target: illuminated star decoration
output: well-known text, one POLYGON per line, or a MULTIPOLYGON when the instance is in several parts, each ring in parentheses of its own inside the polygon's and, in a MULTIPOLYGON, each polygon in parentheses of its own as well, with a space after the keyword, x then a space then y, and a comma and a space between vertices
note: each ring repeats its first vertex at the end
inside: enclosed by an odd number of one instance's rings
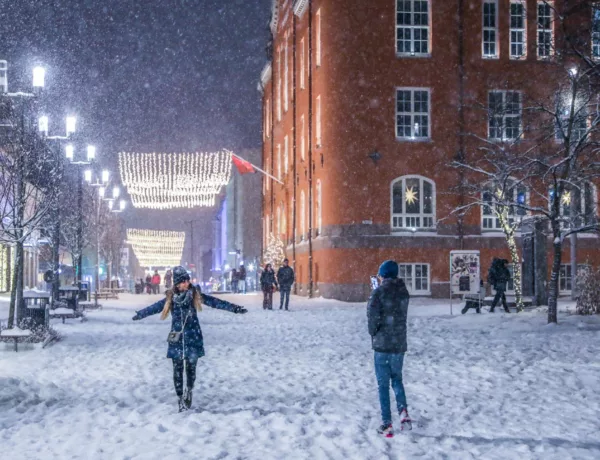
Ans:
POLYGON ((138 229, 127 229, 127 243, 131 245, 134 253, 142 267, 168 267, 180 265, 183 252, 185 237, 185 232, 161 231, 138 229))
POLYGON ((568 206, 569 205, 571 204, 571 193, 569 192, 565 192, 562 198, 562 200, 563 204, 568 206))
POLYGON ((231 151, 224 150, 219 152, 211 153, 183 153, 177 154, 155 153, 119 153, 119 168, 122 181, 131 197, 133 206, 137 208, 162 209, 205 207, 215 206, 216 197, 224 186, 229 182, 231 174, 231 151))
POLYGON ((418 196, 416 190, 415 192, 414 187, 410 187, 409 189, 407 186, 405 193, 405 198, 406 202, 410 205, 414 205, 418 200, 418 196))

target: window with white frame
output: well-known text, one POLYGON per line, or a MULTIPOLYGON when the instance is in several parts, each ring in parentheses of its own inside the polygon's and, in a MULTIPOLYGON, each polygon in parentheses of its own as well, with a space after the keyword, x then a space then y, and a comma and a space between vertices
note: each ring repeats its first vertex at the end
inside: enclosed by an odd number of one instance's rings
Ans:
POLYGON ((518 184, 513 187, 511 182, 505 190, 500 189, 492 183, 486 186, 482 196, 483 205, 481 206, 482 214, 482 229, 488 231, 497 231, 502 230, 499 214, 504 211, 500 203, 514 203, 514 206, 508 206, 508 213, 509 225, 513 225, 515 221, 520 221, 527 213, 525 207, 528 201, 528 195, 526 186, 518 184), (499 198, 497 194, 501 194, 505 191, 505 196, 499 198))
POLYGON ((321 96, 319 95, 316 99, 316 130, 315 128, 316 136, 316 143, 317 147, 321 147, 322 143, 322 134, 321 125, 322 121, 321 102, 321 96))
POLYGON ((538 10, 537 25, 537 49, 538 57, 543 59, 548 58, 553 54, 553 9, 551 4, 544 1, 540 1, 537 6, 538 10))
POLYGON ((397 88, 396 97, 396 135, 398 139, 415 140, 429 139, 430 135, 430 90, 421 88, 397 88))
POLYGON ((498 37, 498 9, 497 0, 484 0, 483 7, 483 23, 482 46, 483 57, 490 58, 498 58, 498 47, 497 43, 498 37))
POLYGON ((489 112, 488 125, 488 138, 495 140, 515 140, 520 137, 522 130, 522 110, 521 93, 517 91, 500 91, 497 90, 489 92, 488 98, 488 108, 489 112))
POLYGON ((397 0, 396 48, 399 55, 426 56, 430 53, 429 37, 430 29, 430 25, 429 0, 397 0))
POLYGON ((305 42, 303 37, 300 41, 300 77, 300 88, 303 89, 305 88, 305 42))
POLYGON ((289 159, 288 161, 289 155, 289 137, 287 134, 284 138, 284 154, 283 152, 284 158, 283 157, 284 166, 284 170, 285 174, 287 174, 289 165, 289 159))
POLYGON ((300 120, 301 128, 301 135, 300 146, 301 160, 304 161, 305 157, 305 120, 304 115, 302 115, 300 120))
MULTIPOLYGON (((561 264, 560 268, 559 277, 559 292, 563 294, 570 294, 572 290, 573 283, 572 268, 570 264, 561 264)), ((578 264, 577 266, 576 283, 585 271, 589 270, 589 265, 585 264, 578 264)))
POLYGON ((299 239, 303 241, 305 239, 306 227, 306 202, 305 195, 304 191, 301 191, 300 202, 300 232, 301 234, 299 239))
POLYGON ((431 229, 435 228, 436 222, 436 208, 435 185, 433 181, 420 176, 403 176, 393 181, 391 185, 392 202, 391 223, 392 230, 427 229, 431 229))
POLYGON ((398 264, 399 272, 398 278, 403 280, 410 294, 415 295, 428 295, 431 293, 430 286, 430 268, 429 264, 416 263, 414 264, 398 264))
MULTIPOLYGON (((597 207, 598 203, 596 193, 596 189, 593 184, 587 182, 580 186, 573 185, 564 191, 560 202, 560 214, 565 217, 565 221, 569 219, 571 215, 571 209, 574 204, 580 208, 575 213, 575 218, 579 224, 586 226, 595 224, 598 220, 597 211, 597 207)), ((570 227, 571 223, 565 222, 565 227, 570 227)))
POLYGON ((316 14, 316 53, 315 58, 317 67, 321 66, 321 38, 322 20, 321 9, 319 8, 316 14))
POLYGON ((316 187, 316 232, 317 236, 321 235, 322 231, 322 187, 321 180, 317 180, 316 187))
POLYGON ((510 55, 511 59, 523 59, 526 55, 526 41, 527 37, 526 32, 526 24, 525 5, 522 0, 517 0, 515 1, 511 1, 510 6, 510 55))
POLYGON ((282 169, 281 144, 277 144, 277 177, 280 181, 282 177, 282 169))
POLYGON ((589 120, 587 106, 581 103, 575 105, 573 113, 571 113, 572 108, 569 100, 566 97, 563 102, 557 108, 559 115, 556 119, 556 127, 555 136, 557 141, 565 142, 570 136, 570 142, 574 144, 583 139, 588 134, 589 120), (568 130, 570 126, 571 131, 568 130))
POLYGON ((281 57, 282 53, 281 48, 278 49, 277 70, 277 75, 278 79, 277 84, 277 121, 280 121, 282 116, 282 87, 281 64, 281 57))
POLYGON ((283 236, 283 239, 282 237, 284 243, 287 244, 287 222, 286 209, 284 204, 282 201, 281 206, 282 211, 281 226, 281 232, 283 236))
POLYGON ((283 91, 284 105, 284 112, 288 112, 289 98, 289 72, 288 41, 287 34, 285 39, 284 56, 284 87, 283 91))
POLYGON ((592 28, 591 26, 592 57, 595 59, 600 59, 600 2, 592 5, 592 28))

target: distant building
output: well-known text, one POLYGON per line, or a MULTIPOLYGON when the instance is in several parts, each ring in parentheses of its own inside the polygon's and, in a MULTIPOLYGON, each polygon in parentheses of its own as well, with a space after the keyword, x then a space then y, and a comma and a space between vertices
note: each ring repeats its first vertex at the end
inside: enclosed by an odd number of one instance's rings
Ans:
MULTIPOLYGON (((521 94, 543 94, 546 82, 552 82, 557 68, 552 63, 552 47, 561 31, 554 28, 553 9, 538 1, 481 0, 464 2, 459 0, 273 0, 271 56, 262 73, 260 87, 263 94, 263 168, 285 183, 263 180, 263 243, 271 232, 281 236, 296 270, 298 293, 352 301, 364 301, 370 292, 368 276, 376 273, 379 264, 387 258, 399 261, 402 276, 413 295, 449 297, 449 252, 455 249, 480 249, 484 277, 493 256, 508 257, 505 241, 493 215, 485 208, 467 215, 461 226, 449 212, 458 206, 459 198, 448 192, 459 184, 458 172, 447 166, 465 147, 464 131, 476 131, 483 137, 499 137, 494 120, 475 116, 465 101, 489 101, 506 106, 515 101, 513 114, 507 114, 501 125, 522 124, 521 94)), ((600 58, 600 12, 589 7, 580 13, 591 53, 600 58)), ((578 259, 600 262, 600 244, 597 235, 583 235, 578 245, 578 259)), ((562 293, 567 293, 572 279, 566 245, 560 284, 562 293)), ((590 185, 587 206, 598 206, 596 185, 590 185)), ((512 135, 509 128, 499 136, 512 135)))

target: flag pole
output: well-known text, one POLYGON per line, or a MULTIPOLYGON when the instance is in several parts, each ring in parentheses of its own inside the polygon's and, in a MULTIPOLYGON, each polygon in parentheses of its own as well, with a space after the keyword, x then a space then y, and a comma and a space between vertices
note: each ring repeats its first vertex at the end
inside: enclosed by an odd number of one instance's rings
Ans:
POLYGON ((232 152, 231 151, 231 155, 239 159, 248 163, 255 169, 273 180, 283 185, 285 184, 283 182, 267 172, 253 164, 243 158, 232 152))

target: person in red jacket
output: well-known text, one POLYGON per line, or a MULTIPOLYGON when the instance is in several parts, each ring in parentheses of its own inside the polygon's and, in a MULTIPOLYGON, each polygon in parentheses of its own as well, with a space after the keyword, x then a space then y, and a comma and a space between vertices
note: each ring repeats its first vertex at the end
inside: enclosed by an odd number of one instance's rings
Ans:
POLYGON ((152 277, 152 290, 154 294, 158 294, 161 281, 161 278, 157 270, 155 270, 154 274, 152 277))

